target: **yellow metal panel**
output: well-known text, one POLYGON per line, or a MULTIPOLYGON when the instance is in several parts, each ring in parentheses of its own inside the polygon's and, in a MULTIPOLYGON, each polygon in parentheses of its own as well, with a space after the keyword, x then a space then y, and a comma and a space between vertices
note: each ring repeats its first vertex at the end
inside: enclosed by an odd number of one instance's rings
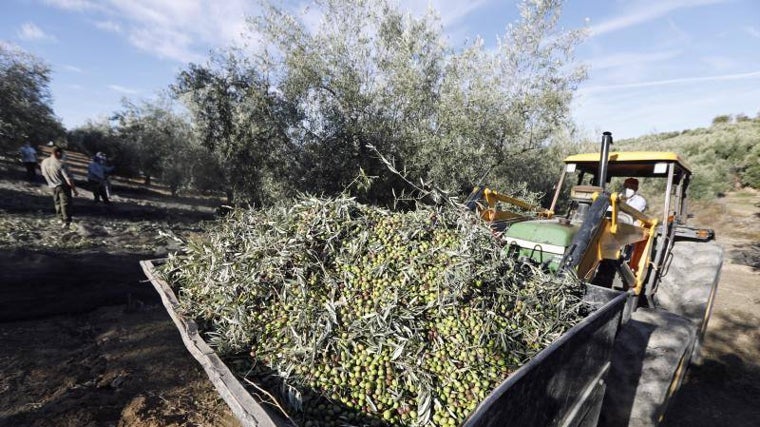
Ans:
MULTIPOLYGON (((684 169, 691 173, 691 168, 680 155, 674 152, 638 151, 630 152, 610 152, 609 162, 655 162, 659 161, 666 162, 676 162, 684 169)), ((568 156, 564 161, 566 163, 598 163, 601 155, 597 152, 595 153, 585 153, 568 156)))

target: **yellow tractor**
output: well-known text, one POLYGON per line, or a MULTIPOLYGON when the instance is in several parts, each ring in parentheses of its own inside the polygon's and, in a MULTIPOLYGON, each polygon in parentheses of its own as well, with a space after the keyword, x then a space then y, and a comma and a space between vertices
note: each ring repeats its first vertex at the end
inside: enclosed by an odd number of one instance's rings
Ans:
POLYGON ((567 156, 551 205, 544 210, 486 188, 476 187, 466 203, 494 226, 507 246, 518 258, 561 274, 574 274, 584 281, 629 293, 628 307, 615 343, 599 425, 656 425, 663 419, 669 399, 677 390, 689 364, 698 361, 701 344, 710 315, 723 260, 723 250, 713 242, 714 231, 687 225, 687 196, 692 174, 691 168, 678 154, 671 152, 610 152, 612 135, 604 132, 600 152, 567 156), (630 178, 643 179, 654 188, 663 188, 661 202, 652 203, 657 207, 639 212, 621 191, 609 191, 614 184, 630 178), (569 187, 569 208, 560 214, 555 211, 562 194, 569 187), (498 209, 500 202, 512 205, 519 209, 498 209))

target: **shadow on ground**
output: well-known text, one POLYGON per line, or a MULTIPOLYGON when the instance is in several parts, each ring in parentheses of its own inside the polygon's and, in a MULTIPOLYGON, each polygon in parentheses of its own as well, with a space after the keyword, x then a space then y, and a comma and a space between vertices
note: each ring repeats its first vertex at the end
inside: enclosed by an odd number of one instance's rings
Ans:
POLYGON ((760 333, 758 317, 737 312, 715 314, 710 322, 719 326, 707 333, 704 363, 700 366, 692 366, 685 381, 676 395, 667 413, 664 425, 669 427, 720 426, 757 426, 760 419, 760 362, 753 356, 760 353, 760 333))
POLYGON ((756 242, 749 245, 746 245, 738 249, 732 250, 730 254, 732 261, 738 264, 746 265, 752 267, 756 271, 760 271, 760 242, 756 242))
POLYGON ((239 426, 229 412, 220 409, 224 404, 216 393, 208 387, 205 374, 185 350, 173 325, 163 307, 159 304, 136 308, 132 306, 104 307, 85 314, 51 317, 31 322, 0 322, 0 337, 4 344, 0 350, 0 361, 3 367, 0 383, 0 427, 32 426, 36 427, 127 426, 158 427, 172 425, 239 426))
MULTIPOLYGON (((108 206, 101 203, 94 203, 91 199, 81 195, 73 198, 73 212, 74 222, 78 218, 86 217, 93 218, 105 218, 138 221, 165 221, 193 223, 214 218, 214 213, 208 209, 202 210, 188 206, 184 208, 176 207, 162 207, 143 204, 131 201, 120 201, 108 206)), ((2 209, 9 213, 24 214, 49 213, 54 220, 54 210, 52 196, 48 194, 47 188, 40 186, 38 194, 4 188, 0 188, 0 200, 3 200, 2 209)))
POLYGON ((159 299, 152 287, 145 280, 139 265, 141 259, 151 258, 152 254, 114 254, 99 252, 72 252, 34 251, 18 249, 0 251, 0 322, 13 321, 64 314, 81 313, 106 305, 157 303, 159 299))

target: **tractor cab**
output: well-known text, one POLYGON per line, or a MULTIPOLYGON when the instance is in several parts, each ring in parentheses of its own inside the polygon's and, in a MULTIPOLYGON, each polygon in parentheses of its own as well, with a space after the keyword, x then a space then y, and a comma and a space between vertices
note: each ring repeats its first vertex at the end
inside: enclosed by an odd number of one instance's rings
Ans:
POLYGON ((515 222, 503 231, 503 239, 517 257, 541 265, 551 271, 573 271, 582 279, 599 285, 629 290, 648 299, 656 289, 657 276, 676 238, 708 240, 713 237, 712 230, 698 229, 686 226, 686 193, 691 179, 691 169, 678 154, 671 152, 609 152, 612 136, 605 132, 600 153, 577 154, 567 157, 550 207, 544 217, 515 222), (611 192, 611 188, 630 178, 646 179, 651 207, 642 212, 628 204, 621 187, 611 192), (562 214, 555 211, 563 191, 569 190, 566 183, 570 183, 568 208, 562 214), (661 200, 653 200, 655 191, 660 194, 661 200))
MULTIPOLYGON (((647 211, 656 217, 662 218, 662 222, 673 221, 683 223, 685 219, 685 191, 688 186, 691 174, 690 168, 678 154, 671 152, 609 152, 604 185, 599 185, 600 157, 598 153, 588 153, 569 156, 564 161, 564 172, 557 186, 550 210, 554 210, 563 189, 565 181, 575 182, 570 191, 571 208, 574 222, 582 222, 585 212, 593 195, 604 191, 614 182, 629 178, 647 178, 649 183, 654 179, 661 179, 663 183, 653 185, 654 188, 664 188, 663 212, 653 212, 653 208, 647 211)), ((622 194, 611 192, 618 201, 625 201, 622 194)), ((661 203, 654 203, 656 207, 661 203)))

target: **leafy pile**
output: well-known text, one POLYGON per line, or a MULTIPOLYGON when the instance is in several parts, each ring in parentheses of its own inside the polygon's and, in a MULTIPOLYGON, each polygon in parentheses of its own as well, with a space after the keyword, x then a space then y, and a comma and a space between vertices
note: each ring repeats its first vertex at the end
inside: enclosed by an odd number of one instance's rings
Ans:
POLYGON ((162 271, 179 295, 184 313, 197 321, 212 346, 253 382, 266 386, 283 401, 289 415, 303 425, 381 424, 446 426, 459 424, 505 378, 588 313, 581 299, 583 287, 573 280, 548 276, 527 266, 515 266, 488 228, 469 212, 451 207, 421 207, 415 211, 399 213, 362 205, 349 198, 303 199, 292 205, 257 211, 237 211, 202 239, 188 241, 185 253, 171 256, 162 271))

